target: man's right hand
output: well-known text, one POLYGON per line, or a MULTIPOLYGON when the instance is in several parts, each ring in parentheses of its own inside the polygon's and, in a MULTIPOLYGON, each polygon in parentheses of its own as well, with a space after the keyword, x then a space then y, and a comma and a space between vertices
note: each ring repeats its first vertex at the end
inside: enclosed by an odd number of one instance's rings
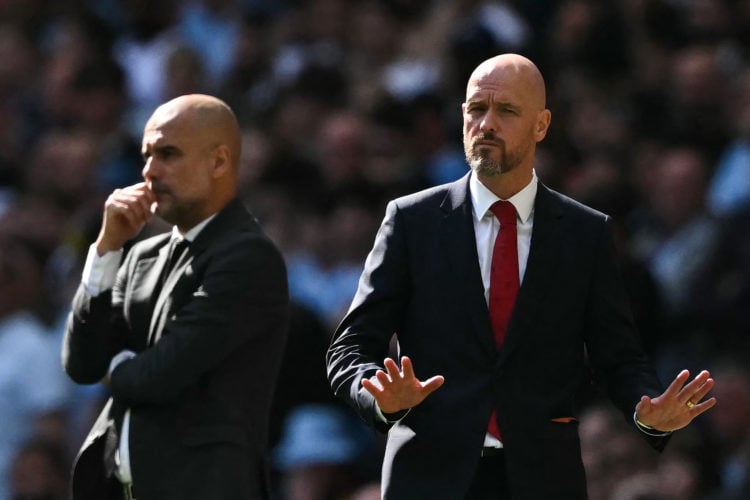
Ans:
POLYGON ((362 379, 362 385, 375 399, 378 406, 382 412, 387 414, 394 413, 411 408, 419 404, 430 394, 443 385, 444 377, 440 375, 434 376, 423 382, 416 378, 411 361, 408 357, 404 356, 401 360, 401 369, 393 359, 385 358, 384 365, 386 371, 378 370, 375 375, 369 379, 362 379))
POLYGON ((101 256, 108 252, 121 249, 127 241, 135 237, 150 220, 153 214, 151 208, 155 198, 152 192, 147 188, 144 182, 116 190, 107 199, 105 203, 102 224, 96 243, 97 253, 101 256))

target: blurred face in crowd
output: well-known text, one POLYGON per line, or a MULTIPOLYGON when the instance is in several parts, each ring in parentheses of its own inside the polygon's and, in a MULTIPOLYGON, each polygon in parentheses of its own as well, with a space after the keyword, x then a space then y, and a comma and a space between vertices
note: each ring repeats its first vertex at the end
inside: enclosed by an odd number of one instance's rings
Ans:
POLYGON ((463 114, 463 138, 467 163, 483 178, 511 172, 519 168, 532 173, 536 143, 545 137, 551 118, 551 112, 545 108, 545 91, 543 79, 537 68, 526 58, 513 54, 505 54, 488 60, 478 66, 468 81, 466 101, 462 106, 463 114))
POLYGON ((223 103, 207 96, 192 95, 179 97, 159 107, 146 124, 142 145, 142 152, 145 162, 143 174, 148 189, 153 192, 155 199, 154 207, 155 213, 171 224, 175 224, 182 230, 188 229, 219 210, 233 193, 240 143, 239 131, 233 115, 223 103))

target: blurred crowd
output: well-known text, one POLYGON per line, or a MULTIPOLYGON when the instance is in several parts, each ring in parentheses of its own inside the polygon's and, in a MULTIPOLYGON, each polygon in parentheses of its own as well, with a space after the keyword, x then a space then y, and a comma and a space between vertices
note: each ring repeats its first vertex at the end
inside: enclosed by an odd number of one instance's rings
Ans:
MULTIPOLYGON (((750 0, 63 0, 0 0, 0 500, 64 500, 71 462, 106 394, 106 386, 76 387, 63 374, 58 355, 67 310, 109 191, 141 180, 140 137, 146 117, 165 99, 192 92, 215 94, 234 107, 243 129, 242 196, 285 255, 294 306, 289 340, 274 410, 272 441, 275 496, 280 500, 376 500, 382 440, 332 397, 325 378, 324 353, 330 335, 352 297, 386 202, 395 196, 459 178, 467 172, 461 139, 461 107, 468 75, 478 62, 501 52, 520 52, 536 62, 546 79, 553 126, 538 151, 537 174, 543 183, 614 216, 624 271, 643 341, 666 383, 679 369, 711 368, 719 405, 675 436, 663 456, 654 455, 593 385, 582 396, 581 436, 592 500, 737 500, 750 498, 750 185, 750 0)), ((143 235, 168 229, 155 220, 143 235)))

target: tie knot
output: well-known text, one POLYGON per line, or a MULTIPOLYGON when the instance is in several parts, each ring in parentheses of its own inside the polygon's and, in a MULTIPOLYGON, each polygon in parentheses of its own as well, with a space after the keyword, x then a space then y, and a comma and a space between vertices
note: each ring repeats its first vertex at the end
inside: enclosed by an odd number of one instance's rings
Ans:
POLYGON ((190 243, 187 239, 173 238, 170 241, 169 245, 167 261, 167 269, 171 270, 175 265, 182 257, 185 253, 190 243))
POLYGON ((516 214, 515 207, 509 201, 499 200, 492 205, 490 209, 500 222, 503 225, 511 224, 516 225, 516 214))

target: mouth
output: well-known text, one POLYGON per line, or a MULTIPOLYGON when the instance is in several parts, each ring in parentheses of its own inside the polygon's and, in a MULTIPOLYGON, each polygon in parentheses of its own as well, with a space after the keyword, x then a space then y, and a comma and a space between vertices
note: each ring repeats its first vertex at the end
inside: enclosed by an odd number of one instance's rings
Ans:
POLYGON ((154 185, 152 184, 149 188, 149 189, 153 194, 156 198, 158 198, 164 195, 169 195, 171 194, 171 190, 165 186, 158 185, 154 185))

